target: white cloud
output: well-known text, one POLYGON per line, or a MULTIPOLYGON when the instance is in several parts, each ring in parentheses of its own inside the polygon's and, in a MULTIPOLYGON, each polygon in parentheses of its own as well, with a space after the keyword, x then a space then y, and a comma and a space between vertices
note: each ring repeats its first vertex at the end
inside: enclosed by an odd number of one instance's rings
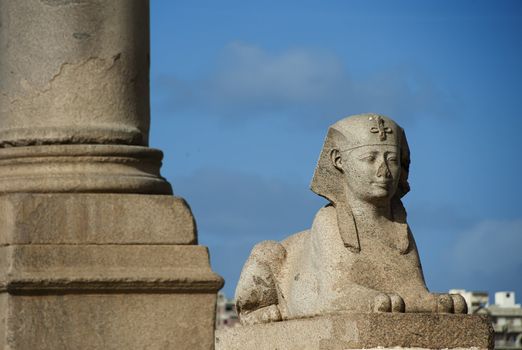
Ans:
MULTIPOLYGON (((168 102, 173 110, 198 111, 205 115, 235 120, 244 120, 275 115, 302 120, 305 118, 315 120, 328 119, 329 122, 348 114, 373 111, 391 115, 398 119, 430 115, 442 115, 452 101, 442 90, 438 89, 429 77, 421 71, 410 66, 392 67, 369 74, 358 74, 356 80, 350 72, 357 69, 356 65, 351 66, 336 55, 330 52, 300 48, 289 49, 274 53, 253 45, 235 42, 225 47, 214 70, 202 79, 182 82, 174 77, 164 77, 160 79, 160 90, 168 90, 172 93, 164 102, 168 102)), ((359 66, 364 66, 364 62, 359 62, 359 66)))
POLYGON ((218 99, 233 100, 240 104, 262 105, 266 103, 272 103, 274 107, 278 105, 309 104, 327 99, 335 93, 336 88, 341 86, 346 78, 339 58, 328 54, 300 49, 288 50, 276 55, 270 54, 257 47, 240 43, 234 43, 227 46, 219 69, 210 81, 210 94, 214 94, 218 99))

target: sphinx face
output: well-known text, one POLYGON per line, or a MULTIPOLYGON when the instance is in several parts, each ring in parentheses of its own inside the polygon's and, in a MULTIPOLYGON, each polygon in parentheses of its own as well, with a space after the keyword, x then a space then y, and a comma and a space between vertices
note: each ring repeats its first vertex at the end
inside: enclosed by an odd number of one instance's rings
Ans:
POLYGON ((400 151, 399 146, 387 145, 368 145, 341 152, 342 168, 350 195, 362 201, 373 203, 389 200, 393 197, 397 189, 399 178, 401 172, 400 159, 400 151))

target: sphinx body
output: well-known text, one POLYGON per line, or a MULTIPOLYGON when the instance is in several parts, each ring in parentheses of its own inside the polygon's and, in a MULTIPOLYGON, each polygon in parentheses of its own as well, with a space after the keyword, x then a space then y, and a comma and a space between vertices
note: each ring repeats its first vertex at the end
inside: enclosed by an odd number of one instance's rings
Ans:
POLYGON ((312 190, 329 200, 329 204, 318 211, 309 230, 297 233, 280 242, 264 241, 255 246, 243 269, 236 291, 236 301, 241 323, 246 324, 268 322, 342 312, 423 312, 466 313, 467 309, 464 299, 459 295, 430 293, 426 287, 416 245, 406 220, 406 213, 400 199, 408 190, 409 151, 403 130, 389 118, 373 114, 364 114, 345 118, 330 127, 312 182, 312 190))

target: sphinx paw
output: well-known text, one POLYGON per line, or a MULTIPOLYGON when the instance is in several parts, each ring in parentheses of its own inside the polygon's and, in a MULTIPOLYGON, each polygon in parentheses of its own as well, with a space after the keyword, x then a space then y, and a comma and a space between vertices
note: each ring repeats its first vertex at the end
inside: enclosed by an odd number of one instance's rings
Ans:
POLYGON ((453 313, 454 309, 454 304, 452 296, 448 294, 439 294, 438 296, 437 294, 436 309, 437 313, 453 313))
POLYGON ((379 293, 374 297, 373 304, 373 311, 376 312, 391 312, 392 310, 392 303, 391 299, 389 295, 384 293, 379 293))
POLYGON ((391 312, 405 313, 405 303, 402 297, 396 293, 390 293, 388 294, 391 300, 391 312))
POLYGON ((282 317, 278 307, 276 304, 261 308, 251 312, 245 313, 240 314, 240 321, 242 325, 250 325, 262 323, 267 323, 281 321, 282 317))
POLYGON ((457 314, 465 314, 469 311, 468 310, 467 304, 464 298, 459 294, 450 294, 451 299, 452 297, 454 308, 454 313, 457 314))

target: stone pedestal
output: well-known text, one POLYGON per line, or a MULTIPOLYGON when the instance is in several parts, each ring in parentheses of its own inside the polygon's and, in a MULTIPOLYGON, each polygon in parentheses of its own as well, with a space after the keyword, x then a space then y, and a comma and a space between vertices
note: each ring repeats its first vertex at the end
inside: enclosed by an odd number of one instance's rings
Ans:
POLYGON ((0 220, 3 224, 0 239, 0 349, 20 350, 37 349, 212 349, 216 292, 222 286, 223 280, 211 271, 207 248, 196 245, 195 224, 189 208, 183 200, 172 196, 121 194, 5 194, 0 197, 0 220))
POLYGON ((484 316, 473 315, 397 313, 374 313, 370 314, 342 314, 246 326, 240 326, 216 331, 216 350, 273 350, 277 349, 292 350, 332 350, 386 348, 445 349, 493 349, 493 332, 491 324, 488 318, 484 316))

